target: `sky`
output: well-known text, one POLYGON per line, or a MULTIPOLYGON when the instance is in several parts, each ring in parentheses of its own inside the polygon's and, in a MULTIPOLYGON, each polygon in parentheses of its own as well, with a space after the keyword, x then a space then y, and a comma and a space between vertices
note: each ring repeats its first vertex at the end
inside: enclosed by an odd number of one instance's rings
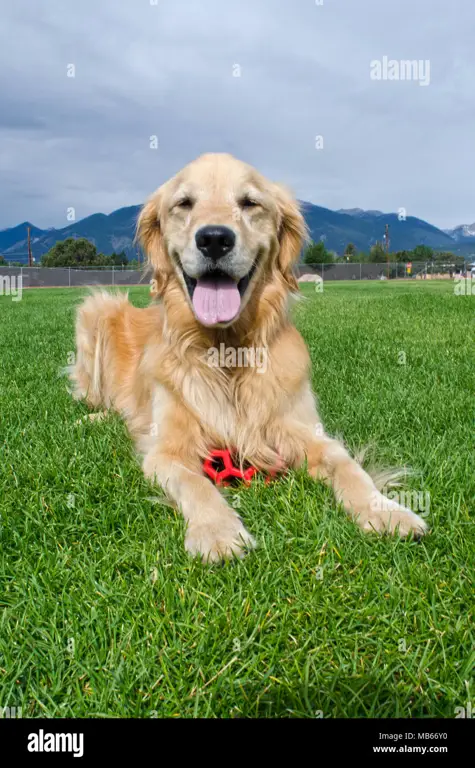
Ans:
POLYGON ((287 183, 299 199, 334 209, 355 207, 404 212, 443 228, 475 222, 475 3, 468 0, 107 0, 2 0, 0 36, 0 229, 28 220, 40 227, 62 227, 91 214, 142 203, 159 185, 202 152, 227 151, 250 163, 273 180, 287 183), (404 61, 418 62, 403 80, 404 61))

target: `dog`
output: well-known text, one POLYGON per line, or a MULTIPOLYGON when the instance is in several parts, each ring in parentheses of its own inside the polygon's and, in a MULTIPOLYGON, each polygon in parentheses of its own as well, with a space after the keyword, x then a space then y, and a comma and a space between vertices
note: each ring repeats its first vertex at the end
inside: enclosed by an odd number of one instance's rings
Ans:
POLYGON ((313 478, 332 485, 338 502, 363 530, 421 537, 428 526, 420 517, 382 494, 373 480, 340 442, 325 434, 310 385, 310 360, 306 345, 289 317, 289 298, 299 290, 292 270, 308 233, 298 203, 284 186, 269 181, 252 167, 225 153, 202 154, 157 190, 143 206, 137 222, 137 235, 153 271, 151 305, 140 310, 131 305, 126 296, 96 291, 78 309, 76 328, 77 359, 70 372, 74 396, 93 406, 114 409, 124 417, 142 460, 145 476, 159 485, 179 508, 186 522, 185 550, 209 562, 242 555, 256 543, 236 512, 202 470, 203 461, 211 449, 226 449, 261 470, 304 467, 313 478), (266 368, 237 364, 239 350, 245 349, 252 364, 250 351, 265 350, 266 368), (210 364, 210 350, 226 350, 219 364, 210 364))

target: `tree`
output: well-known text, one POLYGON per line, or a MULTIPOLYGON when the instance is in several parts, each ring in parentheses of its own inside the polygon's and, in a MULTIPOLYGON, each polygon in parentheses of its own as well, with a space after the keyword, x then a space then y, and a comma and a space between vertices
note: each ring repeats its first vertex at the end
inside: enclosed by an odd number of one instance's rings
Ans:
POLYGON ((67 240, 58 242, 45 254, 41 257, 41 265, 48 267, 76 267, 99 266, 112 266, 117 264, 128 263, 124 253, 116 254, 109 256, 102 253, 98 253, 95 245, 85 238, 68 238, 67 240))
POLYGON ((8 262, 4 259, 3 255, 0 254, 0 265, 6 265, 7 263, 8 262))
POLYGON ((76 239, 72 238, 65 239, 67 240, 57 242, 41 259, 41 265, 48 267, 65 267, 86 265, 90 265, 97 257, 97 249, 91 242, 83 238, 76 239))
POLYGON ((415 261, 431 261, 434 257, 434 253, 433 249, 425 245, 418 245, 413 249, 412 254, 412 259, 415 261))
POLYGON ((373 263, 383 263, 387 261, 387 255, 385 250, 381 244, 377 242, 372 246, 370 250, 369 261, 373 263))
POLYGON ((460 263, 464 263, 465 260, 463 256, 458 256, 453 253, 449 251, 434 252, 434 258, 436 262, 443 263, 452 263, 456 264, 460 263))
POLYGON ((345 249, 344 253, 345 261, 350 262, 355 262, 357 254, 356 247, 353 243, 348 243, 348 244, 345 249))
POLYGON ((110 257, 114 266, 124 266, 128 264, 128 259, 124 251, 123 251, 119 253, 113 252, 110 257))
POLYGON ((305 250, 303 260, 305 264, 310 264, 333 263, 334 259, 333 254, 326 249, 323 241, 319 241, 318 243, 312 242, 305 250))
POLYGON ((89 266, 101 266, 106 267, 106 266, 110 267, 115 266, 112 256, 106 255, 102 253, 98 253, 96 257, 89 266))

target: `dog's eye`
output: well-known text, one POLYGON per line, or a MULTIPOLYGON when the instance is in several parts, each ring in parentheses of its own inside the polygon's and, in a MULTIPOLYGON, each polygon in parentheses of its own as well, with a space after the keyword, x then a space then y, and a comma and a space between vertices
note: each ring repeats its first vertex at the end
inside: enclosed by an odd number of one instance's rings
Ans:
POLYGON ((193 205, 193 200, 189 197, 185 197, 177 202, 174 207, 176 207, 184 209, 191 209, 193 205))
POLYGON ((258 202, 246 196, 240 200, 240 203, 241 207, 246 208, 251 208, 259 206, 258 202))

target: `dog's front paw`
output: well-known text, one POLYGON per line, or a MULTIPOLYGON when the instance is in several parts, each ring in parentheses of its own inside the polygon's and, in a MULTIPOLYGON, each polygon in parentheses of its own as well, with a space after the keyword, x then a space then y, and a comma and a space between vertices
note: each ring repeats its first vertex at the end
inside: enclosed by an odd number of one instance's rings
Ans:
POLYGON ((356 519, 360 527, 366 532, 370 532, 398 534, 400 537, 405 538, 411 534, 416 538, 423 536, 428 530, 428 525, 420 516, 393 500, 390 499, 379 493, 375 494, 367 511, 358 515, 356 519))
POLYGON ((255 541, 246 529, 238 516, 227 508, 218 512, 213 512, 200 516, 199 520, 190 521, 187 528, 185 539, 185 548, 193 556, 200 555, 203 562, 214 562, 233 557, 243 557, 246 549, 255 548, 255 541))

